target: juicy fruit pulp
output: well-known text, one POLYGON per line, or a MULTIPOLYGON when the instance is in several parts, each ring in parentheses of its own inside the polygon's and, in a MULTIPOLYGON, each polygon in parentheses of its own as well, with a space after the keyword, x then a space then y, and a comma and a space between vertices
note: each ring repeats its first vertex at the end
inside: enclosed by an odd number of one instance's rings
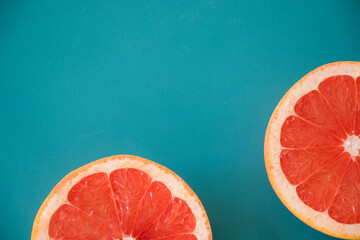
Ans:
POLYGON ((330 217, 339 223, 350 224, 360 223, 360 157, 359 153, 360 145, 360 76, 356 79, 346 75, 331 76, 320 83, 317 90, 310 91, 299 99, 296 103, 294 109, 295 114, 288 117, 282 125, 280 139, 282 150, 280 156, 280 163, 282 171, 289 182, 296 187, 297 194, 303 203, 315 210, 321 212, 327 212, 330 217))
POLYGON ((152 180, 150 176, 141 170, 130 168, 123 168, 111 172, 109 176, 105 173, 95 173, 84 178, 72 187, 68 194, 67 199, 68 203, 61 205, 51 217, 49 227, 49 237, 56 239, 87 240, 103 240, 126 239, 149 240, 197 240, 196 236, 192 234, 196 226, 195 216, 186 202, 179 198, 173 197, 169 189, 161 182, 152 180))

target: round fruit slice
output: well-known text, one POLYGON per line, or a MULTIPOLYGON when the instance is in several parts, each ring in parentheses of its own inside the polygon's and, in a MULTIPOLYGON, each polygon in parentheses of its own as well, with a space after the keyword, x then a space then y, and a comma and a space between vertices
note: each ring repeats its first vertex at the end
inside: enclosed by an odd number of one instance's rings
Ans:
POLYGON ((289 90, 277 106, 270 120, 265 137, 265 160, 266 168, 270 182, 277 195, 289 210, 307 224, 320 231, 333 236, 350 239, 360 239, 360 137, 360 62, 337 62, 322 66, 311 72, 304 77, 289 90))
POLYGON ((143 158, 127 155, 119 155, 98 160, 73 171, 57 184, 43 203, 35 219, 31 240, 61 239, 74 240, 188 240, 211 240, 212 236, 209 222, 205 211, 199 199, 186 183, 178 176, 167 168, 143 158))

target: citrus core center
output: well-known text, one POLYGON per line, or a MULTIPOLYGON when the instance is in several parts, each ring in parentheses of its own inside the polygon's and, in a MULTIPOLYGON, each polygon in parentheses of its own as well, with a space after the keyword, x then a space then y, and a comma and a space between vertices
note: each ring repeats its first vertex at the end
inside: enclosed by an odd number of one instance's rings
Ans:
POLYGON ((358 136, 352 135, 351 136, 347 136, 349 137, 345 140, 343 147, 344 145, 345 151, 346 151, 353 157, 355 157, 359 155, 360 145, 360 138, 358 136))
POLYGON ((123 237, 123 240, 135 240, 135 238, 131 237, 123 237))

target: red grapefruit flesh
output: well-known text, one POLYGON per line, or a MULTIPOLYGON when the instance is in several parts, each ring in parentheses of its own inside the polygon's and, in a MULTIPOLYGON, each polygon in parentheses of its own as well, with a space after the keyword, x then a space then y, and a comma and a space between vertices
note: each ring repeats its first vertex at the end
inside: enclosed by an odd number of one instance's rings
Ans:
POLYGON ((265 141, 265 161, 269 179, 276 193, 286 206, 297 216, 306 223, 315 228, 330 235, 350 239, 360 239, 360 135, 360 63, 354 62, 340 62, 325 65, 313 71, 304 77, 288 91, 275 110, 268 125, 265 141))
POLYGON ((90 240, 113 240, 117 239, 156 240, 164 239, 183 240, 212 240, 209 223, 204 210, 199 200, 183 180, 169 170, 148 160, 137 157, 123 155, 103 159, 85 166, 71 173, 60 182, 50 194, 39 211, 34 224, 32 239, 40 240, 47 239, 90 240))

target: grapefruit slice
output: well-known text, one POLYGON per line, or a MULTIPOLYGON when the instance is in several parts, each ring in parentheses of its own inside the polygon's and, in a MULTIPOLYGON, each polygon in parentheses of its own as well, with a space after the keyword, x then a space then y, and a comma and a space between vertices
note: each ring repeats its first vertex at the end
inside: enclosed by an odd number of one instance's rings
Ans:
POLYGON ((360 62, 336 62, 319 67, 305 76, 290 89, 282 99, 272 115, 267 129, 264 148, 266 169, 271 185, 280 199, 291 212, 304 222, 323 233, 342 238, 351 239, 360 239, 360 98, 360 62))
POLYGON ((64 239, 69 240, 178 240, 211 240, 212 236, 209 221, 205 211, 199 199, 186 183, 177 175, 165 167, 143 158, 127 155, 119 155, 98 160, 82 167, 70 173, 56 185, 44 202, 38 212, 33 225, 32 240, 64 239))

